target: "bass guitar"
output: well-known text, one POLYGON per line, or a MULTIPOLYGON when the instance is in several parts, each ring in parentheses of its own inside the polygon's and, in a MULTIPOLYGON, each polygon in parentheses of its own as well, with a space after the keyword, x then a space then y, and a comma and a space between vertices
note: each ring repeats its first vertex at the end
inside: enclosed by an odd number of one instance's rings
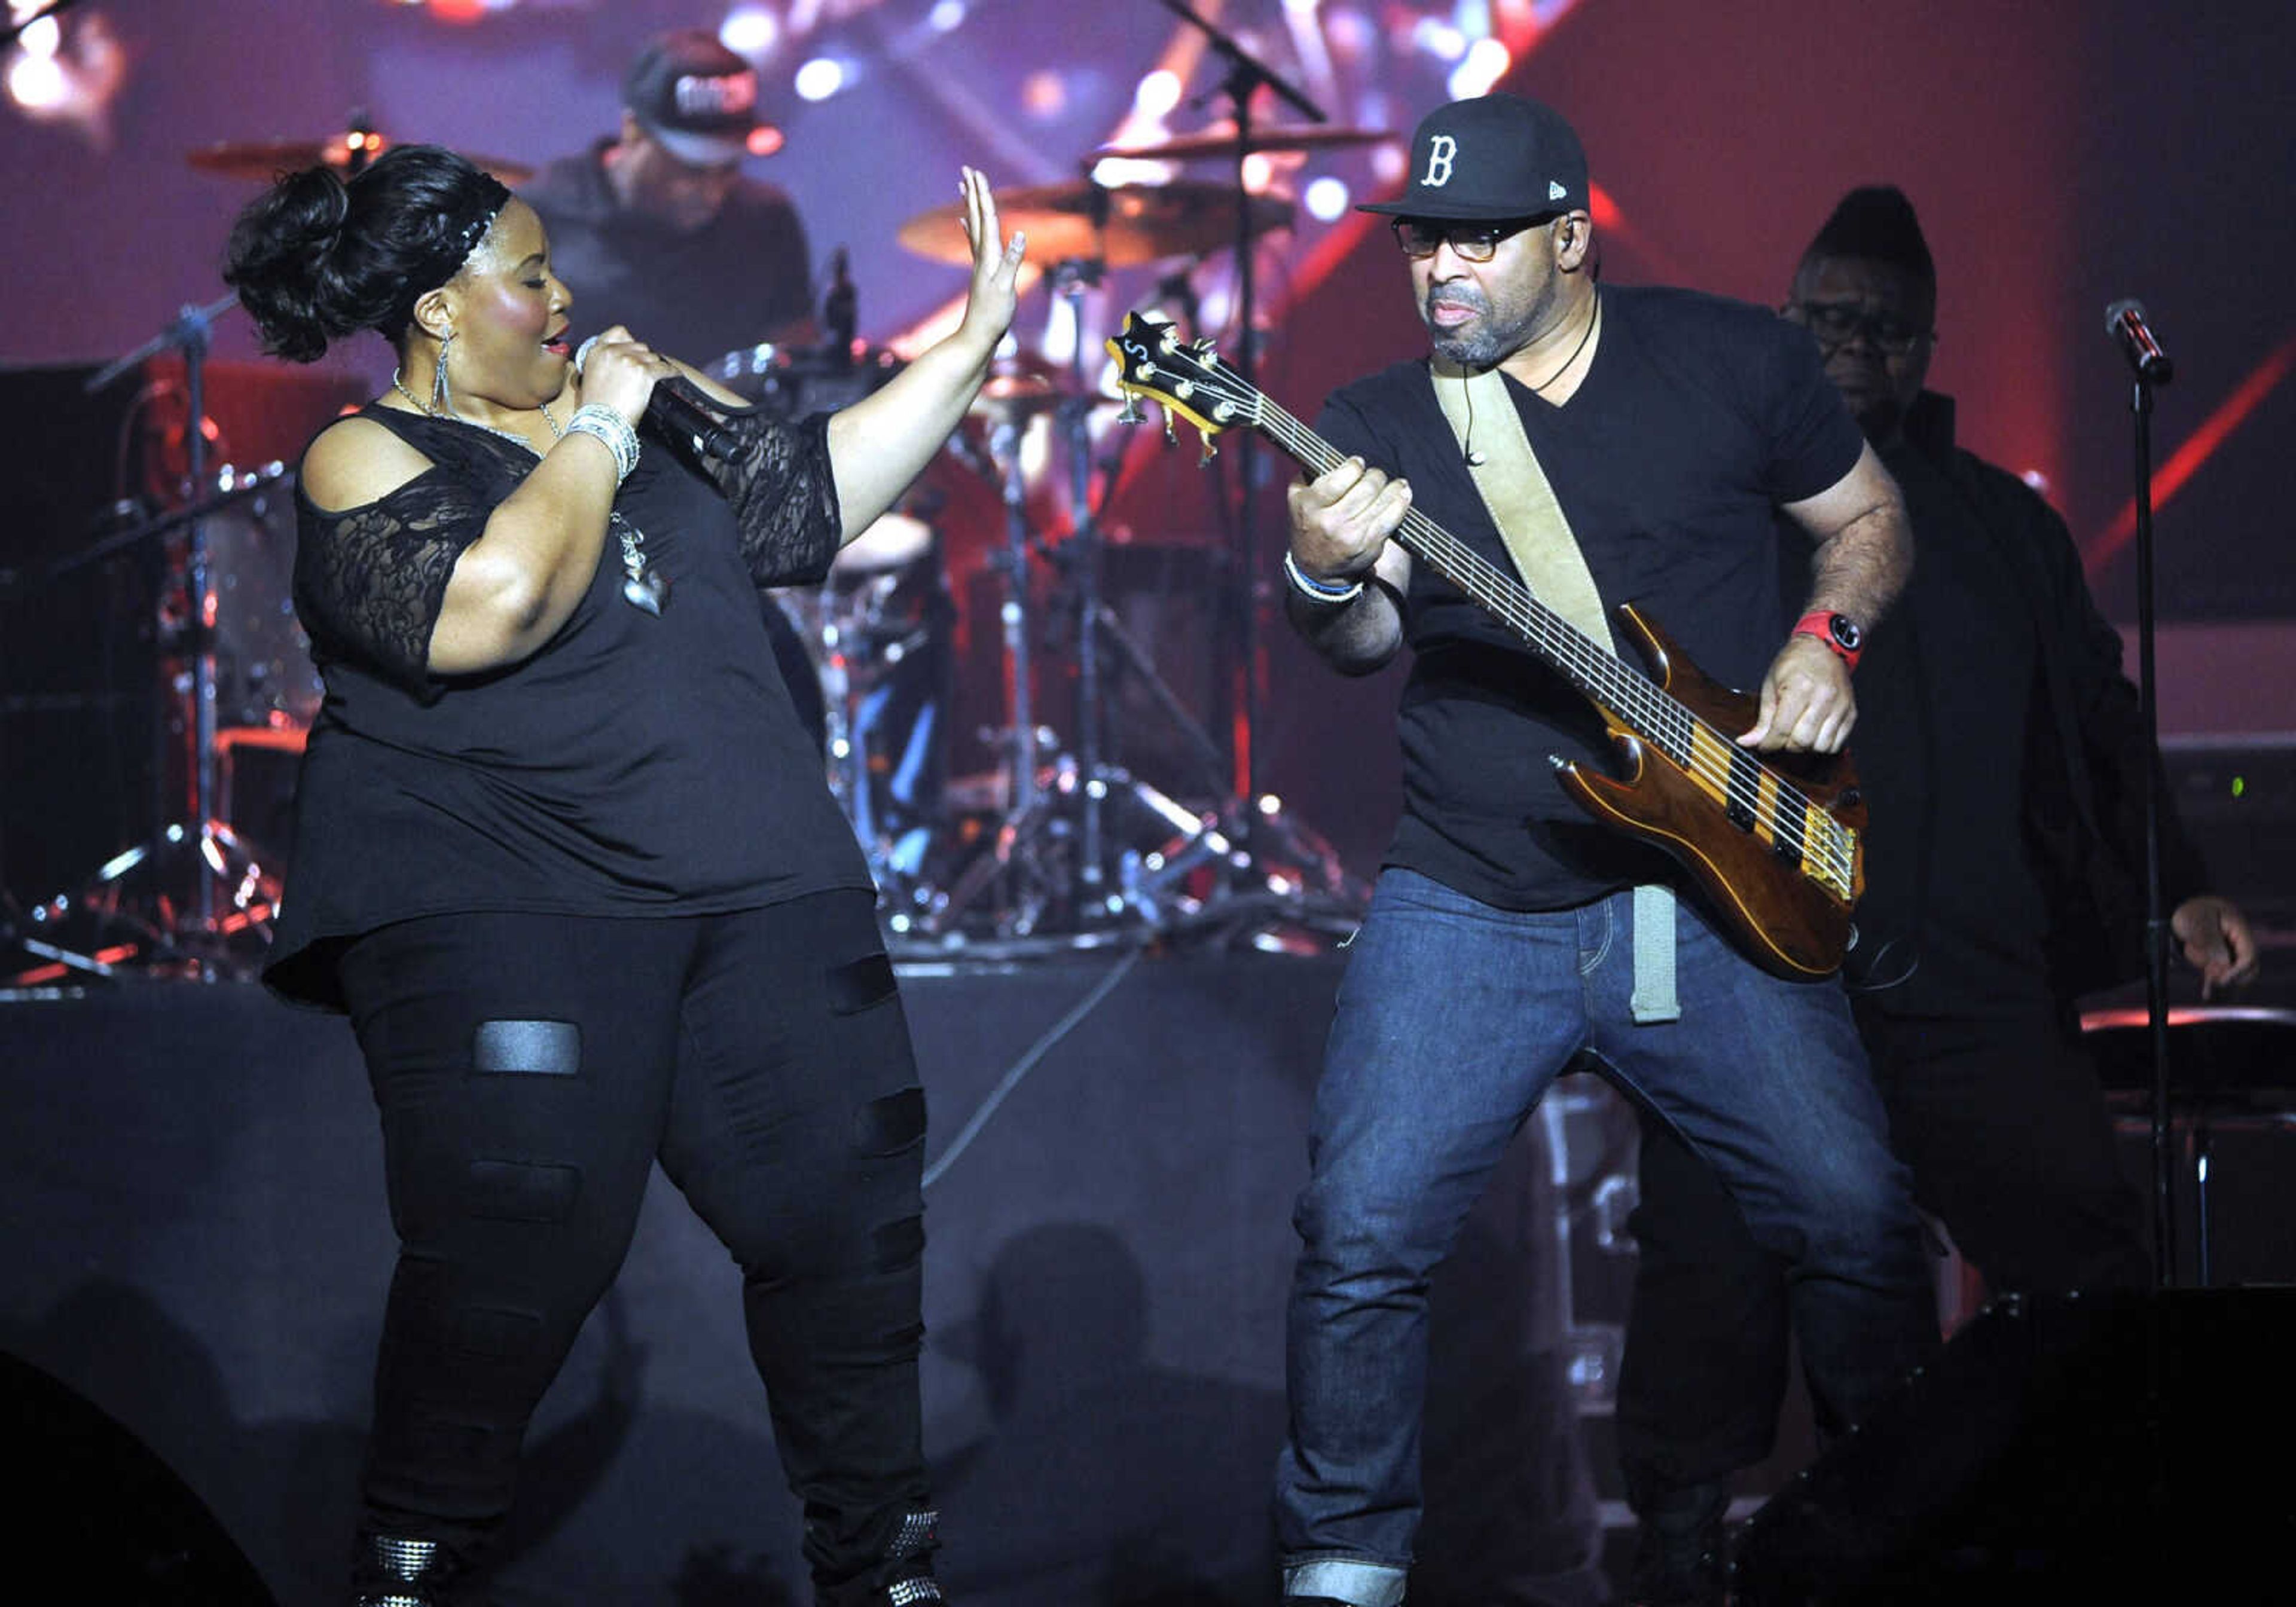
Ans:
MULTIPOLYGON (((1661 849, 1682 865, 1759 965, 1788 980, 1815 980, 1837 971, 1855 938, 1854 906, 1864 888, 1863 845, 1866 812, 1849 755, 1757 755, 1732 740, 1756 723, 1758 700, 1709 679, 1630 603, 1614 611, 1623 632, 1648 665, 1647 670, 1615 655, 1544 604, 1521 583, 1414 507, 1390 537, 1508 628, 1533 656, 1560 675, 1593 706, 1620 753, 1620 774, 1603 775, 1552 755, 1562 789, 1596 821, 1661 849)), ((1128 399, 1126 419, 1137 422, 1136 398, 1149 398, 1181 417, 1201 431, 1207 458, 1217 433, 1241 423, 1260 433, 1313 476, 1337 467, 1346 456, 1233 372, 1208 340, 1184 344, 1166 321, 1135 312, 1106 343, 1128 399)))

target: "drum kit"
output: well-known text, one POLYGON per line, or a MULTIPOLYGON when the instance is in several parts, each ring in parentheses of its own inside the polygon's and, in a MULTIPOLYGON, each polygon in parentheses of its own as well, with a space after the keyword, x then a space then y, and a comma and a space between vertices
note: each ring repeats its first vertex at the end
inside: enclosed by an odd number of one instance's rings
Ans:
MULTIPOLYGON (((1225 750, 1156 665, 1153 649, 1103 592, 1106 553, 1092 495, 1093 415, 1120 402, 1087 384, 1080 338, 1065 365, 1022 354, 1001 358, 944 458, 994 494, 1003 521, 984 567, 994 578, 1001 709, 980 735, 992 758, 988 770, 951 775, 960 616, 930 494, 887 514, 840 553, 824 586, 775 595, 805 644, 820 683, 826 776, 877 877, 888 934, 900 952, 990 957, 1195 935, 1305 943, 1351 930, 1365 893, 1325 842, 1231 777, 1225 750), (1111 759, 1152 749, 1173 757, 1185 776, 1162 787, 1111 759), (1066 463, 1062 519, 1039 513, 1049 475, 1041 421, 1066 463), (1041 691, 1067 691, 1068 740, 1044 720, 1041 691), (1126 740, 1143 714, 1165 726, 1160 744, 1126 740)), ((321 696, 291 606, 291 470, 210 468, 202 430, 190 429, 177 508, 111 534, 70 562, 76 567, 160 537, 169 539, 171 601, 162 607, 179 647, 161 693, 183 703, 186 816, 105 864, 86 887, 28 907, 14 937, 50 979, 136 970, 244 977, 259 965, 280 892, 280 863, 227 819, 231 757, 246 747, 299 747, 321 696)), ((1291 221, 1288 200, 1200 180, 1105 185, 1085 180, 999 192, 998 211, 1080 328, 1083 297, 1108 271, 1239 250, 1291 221)), ((774 415, 792 419, 857 401, 900 369, 897 357, 849 338, 832 316, 832 340, 812 349, 762 345, 726 354, 707 371, 774 415)), ((326 139, 218 144, 189 153, 197 170, 250 180, 324 161, 355 173, 389 143, 360 117, 326 139)), ((1378 131, 1311 127, 1243 138, 1221 131, 1095 153, 1171 161, 1377 141, 1378 131)), ((228 299, 184 311, 160 336, 93 377, 92 392, 163 351, 182 354, 191 418, 203 419, 201 375, 213 323, 235 305, 228 299)), ((970 262, 953 205, 919 214, 898 226, 901 244, 936 261, 970 262)), ((508 184, 528 176, 518 163, 473 158, 508 184)))
MULTIPOLYGON (((1228 758, 1108 588, 1111 556, 1136 557, 1143 547, 1104 541, 1096 504, 1094 415, 1123 404, 1086 374, 1080 336, 1064 365, 1024 356, 999 361, 950 455, 996 492, 1004 526, 983 566, 994 577, 1002 717, 980 734, 994 758, 988 771, 948 775, 951 655, 936 635, 955 618, 939 533, 909 513, 890 514, 898 536, 872 530, 848 550, 820 592, 783 600, 816 653, 826 700, 831 779, 870 857, 891 939, 907 953, 1014 954, 1136 942, 1144 935, 1309 941, 1352 928, 1365 893, 1326 843, 1249 787, 1232 786, 1228 758), (1023 434, 1046 421, 1066 479, 1050 514, 1040 514, 1031 477, 1057 478, 1024 460, 1023 434), (1115 760, 1147 750, 1163 755, 1177 773, 1152 778, 1115 760), (1067 700, 1065 732, 1045 718, 1046 693, 1067 700), (1144 719, 1160 727, 1150 742, 1123 726, 1144 719)), ((998 192, 1000 221, 1028 237, 1029 259, 1080 332, 1085 296, 1110 268, 1148 266, 1239 249, 1291 222, 1288 201, 1211 182, 1105 185, 1086 180, 998 192)), ((898 366, 882 352, 736 352, 714 365, 716 376, 760 400, 807 413, 863 395, 898 366)), ((896 236, 912 252, 955 265, 971 260, 951 204, 909 217, 896 236)), ((1238 136, 1220 132, 1122 152, 1139 160, 1234 156, 1238 136)), ((1162 559, 1185 553, 1223 585, 1233 569, 1209 547, 1155 546, 1162 559)), ((1374 131, 1303 129, 1300 148, 1375 141, 1374 131)), ((1209 639, 1193 645, 1198 661, 1216 657, 1209 639)), ((1254 148, 1283 148, 1277 131, 1254 148)))

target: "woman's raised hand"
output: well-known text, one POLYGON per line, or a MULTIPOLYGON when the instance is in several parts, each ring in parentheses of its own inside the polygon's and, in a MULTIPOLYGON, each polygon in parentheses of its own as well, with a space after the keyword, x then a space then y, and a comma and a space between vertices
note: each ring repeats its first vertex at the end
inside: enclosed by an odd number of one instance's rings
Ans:
POLYGON ((963 221, 973 254, 972 283, 958 333, 990 349, 1001 340, 1014 316, 1017 305, 1017 275, 1025 254, 1026 235, 1016 233, 1008 242, 1003 238, 993 193, 985 175, 967 166, 962 169, 963 221))

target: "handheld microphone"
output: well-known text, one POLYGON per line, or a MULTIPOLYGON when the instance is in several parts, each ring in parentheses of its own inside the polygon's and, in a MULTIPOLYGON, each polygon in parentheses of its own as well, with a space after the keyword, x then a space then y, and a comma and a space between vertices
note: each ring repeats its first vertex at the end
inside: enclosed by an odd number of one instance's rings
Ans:
MULTIPOLYGON (((706 410, 683 376, 656 381, 642 422, 676 445, 689 442, 707 457, 728 461, 738 454, 739 445, 735 436, 706 410)), ((573 365, 578 379, 582 373, 588 356, 601 337, 594 334, 583 340, 574 355, 573 365)))
POLYGON ((2123 299, 2111 303, 2106 309, 2106 332, 2119 342, 2136 375, 2156 385, 2166 385, 2172 380, 2174 370, 2172 362, 2149 328, 2144 306, 2134 299, 2123 299))

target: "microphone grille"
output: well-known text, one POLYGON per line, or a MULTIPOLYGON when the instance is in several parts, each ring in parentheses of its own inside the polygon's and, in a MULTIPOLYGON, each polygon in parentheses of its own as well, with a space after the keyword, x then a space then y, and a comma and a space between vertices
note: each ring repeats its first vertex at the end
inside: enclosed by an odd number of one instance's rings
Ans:
POLYGON ((585 371, 587 357, 600 339, 596 333, 583 340, 577 348, 572 358, 573 370, 578 380, 585 371))

